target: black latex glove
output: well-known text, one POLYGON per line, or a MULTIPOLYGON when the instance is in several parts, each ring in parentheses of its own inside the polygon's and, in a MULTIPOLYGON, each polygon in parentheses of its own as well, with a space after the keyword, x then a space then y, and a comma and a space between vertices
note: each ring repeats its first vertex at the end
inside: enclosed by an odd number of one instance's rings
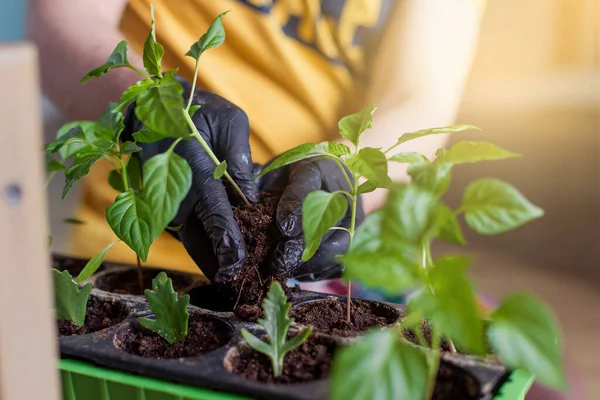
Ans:
MULTIPOLYGON (((334 161, 323 159, 309 159, 294 163, 269 173, 260 179, 258 183, 261 190, 281 194, 276 215, 279 236, 275 251, 272 258, 271 266, 273 273, 282 274, 303 281, 315 281, 340 277, 342 270, 342 266, 336 262, 336 257, 347 250, 349 242, 349 233, 341 230, 330 230, 325 236, 314 256, 308 262, 302 262, 301 257, 304 247, 304 240, 302 228, 302 203, 306 196, 311 192, 319 189, 330 192, 341 190, 351 191, 343 173, 334 161)), ((365 217, 360 196, 357 203, 357 212, 356 227, 360 224, 365 217)), ((338 226, 350 228, 350 206, 347 214, 338 226)), ((260 171, 261 167, 255 166, 255 172, 260 171)))
MULTIPOLYGON (((182 203, 172 226, 182 225, 181 230, 172 234, 180 239, 188 253, 208 278, 217 282, 226 282, 232 279, 239 271, 246 257, 246 251, 242 235, 232 213, 232 204, 237 205, 243 203, 233 189, 224 181, 214 179, 213 174, 215 165, 196 139, 181 141, 175 148, 175 152, 188 161, 192 170, 192 185, 190 191, 182 203)), ((249 201, 254 202, 258 200, 257 185, 252 181, 253 167, 248 140, 249 136, 249 121, 244 111, 225 99, 213 93, 197 89, 191 104, 201 105, 192 118, 197 129, 219 159, 227 161, 228 171, 249 201)), ((143 162, 155 155, 164 152, 174 142, 171 138, 150 144, 140 144, 143 150, 137 153, 143 162)), ((126 126, 123 136, 124 140, 143 127, 141 123, 135 116, 131 106, 126 115, 126 126)), ((188 100, 191 85, 183 80, 179 79, 184 87, 184 99, 188 100)))

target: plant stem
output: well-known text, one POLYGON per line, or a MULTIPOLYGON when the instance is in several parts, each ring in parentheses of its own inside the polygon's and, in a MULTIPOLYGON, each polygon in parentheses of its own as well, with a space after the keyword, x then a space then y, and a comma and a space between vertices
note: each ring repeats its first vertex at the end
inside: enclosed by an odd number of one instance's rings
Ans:
POLYGON ((129 189, 129 185, 126 167, 126 163, 123 162, 122 158, 119 157, 119 162, 121 166, 121 175, 124 188, 125 192, 126 191, 129 189))
MULTIPOLYGON (((353 239, 355 233, 356 223, 357 206, 358 192, 358 176, 355 174, 353 174, 352 197, 352 203, 351 218, 349 232, 349 249, 352 245, 353 239)), ((352 283, 350 280, 348 283, 347 301, 346 308, 346 319, 347 323, 351 323, 351 289, 352 283)))
POLYGON ((196 61, 195 65, 194 76, 191 90, 187 105, 185 109, 187 114, 190 109, 194 94, 197 81, 198 72, 199 68, 199 57, 196 61))
POLYGON ((431 327, 432 343, 431 348, 432 350, 429 354, 429 380, 426 399, 431 399, 433 395, 434 390, 440 361, 440 336, 436 330, 431 327))
MULTIPOLYGON (((217 167, 220 163, 220 162, 212 150, 198 131, 187 111, 182 108, 182 112, 186 121, 188 125, 192 131, 192 137, 196 138, 203 148, 217 167)), ((224 175, 229 182, 233 187, 240 197, 241 197, 245 204, 249 205, 250 203, 239 187, 232 178, 226 170, 224 175)))
POLYGON ((150 80, 151 78, 150 76, 139 69, 133 66, 133 65, 129 65, 126 67, 137 73, 145 78, 145 79, 150 80))
POLYGON ((138 278, 140 289, 140 294, 144 294, 143 274, 142 271, 141 260, 139 256, 136 256, 138 271, 138 278))

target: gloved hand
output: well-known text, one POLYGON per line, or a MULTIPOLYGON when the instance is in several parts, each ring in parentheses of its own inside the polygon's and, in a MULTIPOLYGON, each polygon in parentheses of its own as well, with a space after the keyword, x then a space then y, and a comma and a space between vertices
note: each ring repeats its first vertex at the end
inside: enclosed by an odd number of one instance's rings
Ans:
MULTIPOLYGON (((233 215, 232 204, 241 204, 241 200, 229 185, 213 177, 215 165, 196 139, 181 141, 175 148, 175 152, 188 161, 192 170, 192 185, 173 222, 174 226, 182 225, 181 231, 171 233, 181 240, 186 250, 208 279, 218 282, 226 282, 232 279, 240 270, 247 254, 241 233, 233 215)), ((192 118, 196 127, 218 158, 227 161, 228 171, 249 201, 255 203, 258 199, 257 185, 253 181, 253 167, 248 140, 249 136, 249 121, 244 111, 225 99, 213 93, 196 89, 192 103, 201 105, 192 118)), ((140 144, 143 149, 138 155, 143 163, 152 156, 164 152, 174 142, 171 138, 149 144, 140 144)), ((143 128, 141 123, 135 116, 131 106, 125 118, 126 127, 122 135, 125 140, 135 132, 143 128)), ((191 85, 183 80, 179 79, 184 87, 184 99, 188 99, 191 85)))
MULTIPOLYGON (((261 190, 281 194, 276 215, 279 236, 275 251, 272 258, 271 266, 273 273, 295 278, 301 281, 315 281, 340 277, 343 268, 336 262, 336 257, 347 250, 349 243, 349 233, 341 230, 330 230, 324 237, 319 248, 313 257, 308 262, 302 262, 301 257, 304 247, 304 240, 302 228, 302 203, 306 196, 311 192, 319 189, 330 192, 338 190, 350 190, 344 175, 337 164, 331 160, 314 158, 297 162, 271 172, 267 174, 258 181, 261 190)), ((356 226, 360 224, 365 217, 360 196, 357 205, 357 213, 356 226)), ((350 223, 350 206, 348 212, 338 225, 349 229, 350 223)), ((261 168, 255 166, 255 173, 259 173, 261 168)))

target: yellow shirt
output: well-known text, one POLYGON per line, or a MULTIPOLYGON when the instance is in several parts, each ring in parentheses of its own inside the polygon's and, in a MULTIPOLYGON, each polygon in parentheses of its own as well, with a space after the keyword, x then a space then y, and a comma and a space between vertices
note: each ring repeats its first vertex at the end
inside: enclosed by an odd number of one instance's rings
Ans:
MULTIPOLYGON (((193 79, 194 59, 183 56, 192 44, 204 33, 215 17, 225 11, 232 10, 223 19, 226 36, 225 45, 202 54, 197 87, 212 91, 232 101, 248 114, 251 128, 250 143, 254 162, 264 162, 292 147, 305 142, 318 142, 335 137, 338 119, 361 108, 369 99, 364 99, 369 69, 368 55, 382 30, 392 0, 130 0, 121 21, 121 29, 129 43, 131 49, 140 53, 150 28, 150 1, 155 7, 157 39, 165 48, 163 69, 179 68, 179 73, 188 80, 193 79)), ((75 215, 86 223, 73 227, 70 250, 73 255, 90 257, 116 238, 105 220, 105 210, 114 200, 117 193, 107 183, 109 164, 99 161, 83 182, 83 199, 75 215)), ((198 268, 177 240, 165 233, 151 247, 147 264, 198 273, 198 268)), ((122 242, 110 249, 108 260, 135 263, 135 254, 122 242)))

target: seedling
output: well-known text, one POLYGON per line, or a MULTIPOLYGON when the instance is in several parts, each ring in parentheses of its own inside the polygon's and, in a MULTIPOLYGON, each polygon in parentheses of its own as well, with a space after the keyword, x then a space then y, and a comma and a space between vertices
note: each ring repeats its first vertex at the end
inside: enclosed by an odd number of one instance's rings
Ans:
MULTIPOLYGON (((119 240, 127 244, 138 255, 138 262, 147 260, 149 249, 152 243, 168 226, 174 218, 181 203, 190 189, 192 176, 191 168, 185 160, 174 152, 175 146, 182 140, 198 140, 215 164, 215 180, 225 177, 244 201, 249 202, 228 173, 226 161, 219 161, 193 124, 192 117, 199 107, 191 104, 196 82, 200 57, 206 50, 220 46, 225 41, 225 33, 221 21, 224 14, 219 15, 213 22, 206 33, 185 53, 196 60, 193 85, 188 103, 184 106, 183 87, 176 78, 177 69, 162 72, 161 65, 164 49, 156 40, 153 10, 151 5, 152 27, 144 45, 143 60, 145 71, 138 69, 129 63, 127 55, 127 41, 122 41, 116 46, 104 65, 94 69, 84 76, 81 83, 101 76, 116 68, 129 68, 144 78, 125 90, 119 103, 111 103, 98 121, 77 121, 66 124, 57 132, 57 140, 45 146, 47 154, 46 163, 50 178, 59 171, 63 170, 66 178, 63 193, 63 199, 75 182, 89 173, 91 167, 99 160, 106 160, 115 167, 109 176, 109 184, 119 192, 114 202, 106 211, 107 222, 119 240), (139 143, 150 143, 167 138, 175 139, 167 151, 151 158, 142 165, 135 154, 141 150, 139 143), (133 133, 133 140, 123 142, 120 137, 124 129, 124 111, 134 103, 134 114, 145 125, 141 131, 133 133)), ((108 251, 117 242, 113 242, 91 259, 76 282, 80 282, 95 272, 100 265, 108 251)))
POLYGON ((138 322, 143 326, 158 334, 170 344, 182 341, 187 337, 188 330, 189 314, 187 309, 190 299, 188 294, 183 295, 179 300, 178 295, 174 290, 171 279, 167 277, 166 272, 160 272, 152 282, 152 290, 146 289, 145 294, 151 310, 155 315, 154 319, 142 317, 138 318, 138 322))
POLYGON ((257 351, 267 356, 271 361, 274 376, 276 377, 281 375, 283 367, 283 361, 286 354, 306 341, 312 332, 312 327, 305 328, 304 330, 288 341, 286 341, 287 333, 291 324, 295 320, 287 316, 291 307, 291 303, 287 302, 287 298, 281 286, 278 282, 274 281, 271 285, 267 297, 263 300, 262 307, 265 318, 258 320, 258 323, 265 328, 268 336, 268 342, 264 342, 245 329, 242 329, 241 334, 248 344, 257 351))
POLYGON ((55 290, 56 320, 63 322, 71 322, 77 327, 82 327, 85 322, 86 310, 87 304, 92 287, 90 283, 80 288, 78 284, 74 282, 72 277, 67 270, 60 272, 57 270, 53 269, 52 274, 55 290))

